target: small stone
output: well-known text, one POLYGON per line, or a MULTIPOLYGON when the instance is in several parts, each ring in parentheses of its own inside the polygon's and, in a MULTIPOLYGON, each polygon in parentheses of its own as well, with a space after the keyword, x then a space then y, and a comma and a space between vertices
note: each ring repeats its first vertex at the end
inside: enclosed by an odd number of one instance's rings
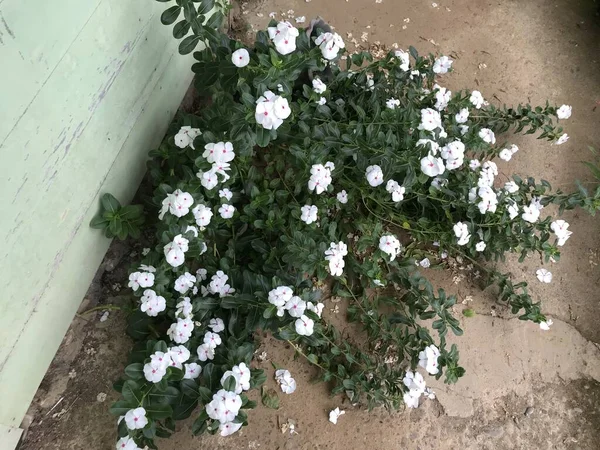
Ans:
POLYGON ((101 403, 105 401, 107 397, 107 394, 102 392, 97 395, 97 401, 101 403))
POLYGON ((534 411, 534 408, 530 406, 528 407, 527 407, 524 413, 525 416, 528 417, 532 415, 534 411))
POLYGON ((105 322, 108 318, 110 313, 109 311, 105 311, 100 318, 100 322, 105 322))

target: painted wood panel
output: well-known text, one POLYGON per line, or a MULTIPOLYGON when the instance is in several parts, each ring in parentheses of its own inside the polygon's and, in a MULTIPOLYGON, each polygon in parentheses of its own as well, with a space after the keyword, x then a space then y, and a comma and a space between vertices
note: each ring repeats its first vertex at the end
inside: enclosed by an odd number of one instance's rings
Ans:
POLYGON ((132 197, 144 173, 146 153, 160 141, 191 80, 191 57, 178 56, 170 28, 160 25, 159 17, 165 5, 147 0, 112 0, 45 2, 32 0, 0 0, 0 60, 4 69, 0 79, 0 208, 4 212, 0 216, 0 284, 3 288, 0 302, 0 421, 5 428, 18 426, 109 244, 99 231, 89 229, 88 223, 97 211, 100 194, 110 191, 125 203, 132 197))

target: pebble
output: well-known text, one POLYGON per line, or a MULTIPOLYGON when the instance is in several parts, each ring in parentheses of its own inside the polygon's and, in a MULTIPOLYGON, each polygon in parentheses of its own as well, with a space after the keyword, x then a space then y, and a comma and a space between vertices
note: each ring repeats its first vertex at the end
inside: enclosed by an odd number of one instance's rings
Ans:
POLYGON ((534 408, 530 406, 528 407, 527 407, 524 413, 525 416, 528 417, 532 415, 534 411, 534 408))

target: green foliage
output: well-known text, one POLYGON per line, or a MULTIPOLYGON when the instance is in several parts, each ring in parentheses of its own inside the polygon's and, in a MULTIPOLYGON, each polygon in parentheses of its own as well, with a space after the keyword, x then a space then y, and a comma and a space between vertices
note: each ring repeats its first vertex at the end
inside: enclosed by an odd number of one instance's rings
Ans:
POLYGON ((101 199, 101 208, 99 213, 94 217, 90 223, 90 227, 103 230, 107 238, 111 238, 116 237, 123 240, 130 236, 136 238, 140 237, 141 227, 144 223, 143 207, 140 205, 134 205, 122 206, 118 200, 112 195, 106 192, 101 199))
MULTIPOLYGON (((509 252, 559 260, 559 243, 553 237, 550 216, 529 222, 520 215, 526 205, 556 203, 565 210, 591 200, 581 189, 576 193, 553 192, 548 181, 512 176, 516 190, 497 189, 498 207, 484 212, 475 200, 481 171, 468 168, 468 160, 432 179, 421 168, 430 149, 423 139, 434 139, 441 148, 460 139, 469 157, 490 164, 507 144, 483 141, 479 130, 533 134, 553 142, 563 133, 553 122, 556 106, 534 107, 527 105, 474 108, 468 90, 453 94, 443 109, 445 132, 424 130, 421 114, 438 101, 434 73, 435 55, 423 56, 410 47, 410 69, 403 68, 401 57, 392 52, 378 61, 367 53, 348 55, 344 70, 336 61, 326 61, 315 41, 324 24, 312 24, 296 38, 297 50, 284 55, 275 50, 267 32, 258 31, 248 66, 235 67, 231 54, 243 45, 217 31, 224 16, 222 7, 207 20, 214 1, 179 0, 161 16, 162 23, 171 24, 182 53, 191 53, 202 40, 206 49, 194 52, 196 86, 212 98, 198 115, 178 115, 161 146, 150 153, 149 170, 155 189, 152 201, 159 220, 152 224, 156 237, 154 248, 141 262, 154 275, 151 288, 133 288, 142 305, 148 306, 150 289, 165 305, 154 317, 140 310, 130 316, 128 333, 136 342, 124 379, 114 384, 123 397, 110 410, 118 415, 142 405, 151 421, 143 430, 119 430, 120 437, 129 434, 138 444, 155 448, 154 437, 170 435, 176 421, 198 414, 191 428, 195 435, 221 431, 209 405, 217 393, 240 396, 241 408, 230 424, 248 424, 247 410, 257 407, 243 392, 261 387, 267 378, 263 370, 252 369, 244 389, 230 370, 250 365, 255 348, 254 334, 259 329, 289 343, 306 361, 319 369, 319 377, 336 394, 341 393, 369 407, 401 408, 408 390, 403 380, 408 371, 416 371, 427 347, 440 351, 434 376, 452 384, 464 375, 456 345, 447 343, 448 334, 463 335, 460 321, 453 314, 456 297, 435 288, 418 269, 414 259, 426 257, 442 267, 448 258, 465 261, 499 289, 499 296, 521 319, 539 323, 546 320, 538 303, 529 296, 526 283, 515 283, 493 267, 509 252), (189 379, 186 366, 168 368, 160 381, 150 382, 144 372, 157 352, 169 352, 177 343, 192 354, 186 362, 201 365, 201 376, 189 379), (257 101, 269 92, 282 96, 291 111, 279 126, 267 129, 257 122, 257 101), (270 299, 270 292, 285 285, 308 307, 299 319, 270 299), (336 302, 359 333, 355 339, 334 326, 331 314, 321 311, 323 301, 336 302), (208 158, 211 145, 221 141, 231 143, 235 156, 219 175, 208 158), (397 180, 406 191, 396 202, 384 185, 372 186, 365 177, 368 166, 380 166, 384 180, 397 180), (307 188, 313 169, 330 162, 332 183, 321 193, 307 188), (334 276, 325 251, 338 244, 347 248, 341 273, 334 276), (213 323, 223 321, 218 333, 221 342, 210 356, 202 350, 213 323), (381 238, 396 236, 403 251, 393 258, 381 248, 381 238), (185 318, 192 330, 188 338, 176 341, 174 327, 185 318), (301 219, 301 208, 308 205, 318 208, 317 220, 309 224, 301 219), (453 227, 460 222, 467 227, 470 238, 460 246, 453 227), (168 253, 184 238, 186 242, 176 260, 169 260, 168 253), (175 281, 195 274, 196 280, 183 291, 175 281), (311 84, 316 77, 326 84, 326 91, 318 94, 311 84), (202 176, 207 173, 217 176, 218 185, 209 187, 202 176), (195 209, 201 204, 212 213, 209 222, 195 209), (227 290, 219 291, 214 284, 226 274, 227 290), (465 109, 470 110, 469 118, 459 123, 455 116, 465 109), (223 216, 218 210, 235 206, 233 217, 223 216), (509 206, 515 204, 520 214, 509 217, 509 206), (349 201, 341 203, 336 196, 344 190, 349 201), (385 107, 390 98, 398 101, 396 108, 385 107)), ((269 408, 279 408, 278 393, 263 386, 260 401, 269 408)))

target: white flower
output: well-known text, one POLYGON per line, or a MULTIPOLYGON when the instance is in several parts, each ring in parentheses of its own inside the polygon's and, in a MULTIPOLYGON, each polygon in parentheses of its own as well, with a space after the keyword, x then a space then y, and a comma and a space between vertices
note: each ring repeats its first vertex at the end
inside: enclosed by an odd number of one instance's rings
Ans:
POLYGON ((167 369, 171 365, 172 361, 171 356, 168 352, 166 353, 158 351, 153 353, 150 357, 151 361, 149 364, 151 367, 155 367, 163 369, 167 369))
POLYGON ((270 27, 267 29, 269 36, 275 45, 277 51, 282 55, 286 55, 296 50, 296 37, 299 36, 299 32, 289 21, 283 21, 278 23, 276 27, 270 27))
POLYGON ((193 204, 193 199, 191 195, 186 192, 182 192, 179 188, 171 194, 168 194, 166 198, 162 201, 162 207, 159 214, 159 219, 162 220, 167 211, 176 216, 177 217, 182 217, 186 215, 189 211, 189 207, 193 204))
POLYGON ((328 60, 332 60, 337 57, 338 53, 341 49, 345 48, 345 45, 340 35, 336 33, 325 32, 327 33, 323 33, 316 38, 315 43, 319 47, 324 58, 328 60))
POLYGON ((507 213, 508 211, 510 220, 512 220, 517 217, 519 213, 519 209, 517 204, 515 203, 517 202, 512 201, 507 208, 507 213))
POLYGON ((476 109, 479 109, 486 104, 486 103, 480 91, 474 90, 476 91, 472 91, 470 98, 470 102, 474 105, 476 109))
POLYGON ((440 147, 438 143, 429 139, 419 139, 416 143, 416 147, 418 147, 422 146, 429 149, 427 154, 433 155, 437 155, 438 152, 440 147))
POLYGON ((400 100, 393 98, 391 98, 386 101, 386 107, 393 110, 397 107, 400 106, 400 100))
POLYGON ((116 450, 141 450, 136 444, 132 437, 127 436, 120 439, 119 440, 116 445, 116 450))
POLYGON ((425 258, 420 261, 419 260, 419 265, 424 268, 429 268, 431 264, 429 259, 427 258, 425 258))
POLYGON ((345 265, 344 258, 348 253, 346 244, 340 241, 336 244, 335 242, 330 243, 329 249, 325 251, 325 259, 329 261, 329 270, 332 276, 342 276, 345 265))
POLYGON ((170 364, 179 366, 188 361, 191 355, 189 350, 183 345, 174 346, 169 349, 168 354, 174 364, 170 364))
POLYGON ((383 178, 383 173, 381 167, 377 165, 372 165, 367 167, 365 175, 369 184, 374 187, 378 186, 383 183, 384 179, 383 178))
POLYGON ((444 173, 445 169, 445 166, 442 158, 436 157, 430 154, 420 160, 421 167, 421 171, 426 175, 430 177, 435 177, 444 173))
POLYGON ((180 235, 176 236, 172 242, 164 246, 164 252, 167 262, 173 267, 178 267, 184 263, 185 258, 185 254, 188 250, 189 241, 180 235))
POLYGON ((373 282, 373 284, 377 287, 383 287, 386 285, 378 279, 374 279, 373 282))
POLYGON ((454 61, 446 56, 441 56, 440 58, 436 59, 434 63, 433 68, 434 73, 439 74, 446 74, 451 67, 453 62, 454 61))
POLYGON ((439 112, 434 109, 428 108, 421 110, 421 122, 418 128, 424 130, 428 131, 432 131, 438 128, 442 128, 442 122, 441 117, 439 112))
MULTIPOLYGON (((230 171, 231 167, 229 163, 221 162, 214 162, 210 171, 210 172, 215 175, 219 174, 223 176, 223 181, 227 181, 230 177, 228 173, 226 172, 230 171)), ((218 183, 218 178, 217 181, 218 183)))
POLYGON ((408 392, 403 394, 403 399, 405 403, 408 408, 417 408, 419 405, 419 396, 413 396, 408 392))
POLYGON ((299 335, 308 336, 312 335, 314 330, 314 321, 306 316, 307 315, 303 315, 295 321, 295 330, 299 335))
POLYGON ((426 383, 422 375, 418 371, 413 372, 408 370, 405 375, 403 379, 403 383, 409 390, 409 394, 414 397, 420 397, 424 392, 426 387, 426 383))
POLYGON ((317 221, 318 219, 317 215, 318 211, 318 208, 314 205, 306 205, 301 208, 301 215, 300 219, 306 223, 306 224, 310 224, 317 221))
POLYGON ((220 318, 212 318, 209 322, 209 323, 208 327, 211 328, 214 333, 218 333, 224 330, 225 328, 224 321, 220 318))
POLYGON ((201 268, 196 271, 196 278, 199 280, 203 281, 207 279, 207 270, 203 268, 201 268))
POLYGON ((500 151, 498 157, 499 155, 499 158, 505 161, 510 161, 512 157, 513 153, 508 149, 505 148, 500 151))
POLYGON ((455 119, 457 123, 461 124, 467 122, 469 115, 469 111, 467 108, 463 108, 455 115, 455 119))
POLYGON ((293 296, 285 305, 284 307, 292 317, 298 318, 304 315, 306 307, 306 303, 301 298, 297 296, 293 296))
POLYGON ((211 219, 213 215, 213 213, 210 208, 203 204, 197 204, 192 211, 197 225, 202 229, 210 224, 211 219))
POLYGON ((189 126, 183 126, 175 136, 174 139, 175 145, 180 148, 185 148, 189 146, 193 149, 195 149, 193 143, 196 137, 202 134, 198 128, 193 128, 189 126))
POLYGON ((211 281, 208 286, 208 291, 212 294, 218 294, 222 297, 226 296, 236 291, 231 288, 229 284, 227 284, 228 276, 222 271, 217 271, 216 274, 211 277, 211 281))
POLYGON ((393 180, 389 180, 386 185, 386 191, 391 194, 392 194, 392 201, 397 202, 399 202, 403 200, 405 191, 405 188, 395 181, 393 180))
POLYGON ((287 119, 291 114, 291 109, 289 106, 288 100, 285 97, 277 96, 274 100, 273 110, 276 116, 280 119, 287 119))
POLYGON ((572 107, 568 105, 563 105, 559 108, 557 109, 556 114, 558 118, 564 120, 570 118, 572 111, 572 107))
POLYGON ((221 205, 218 211, 223 219, 228 219, 232 218, 236 209, 234 206, 226 204, 222 204, 224 205, 221 205))
POLYGON ((145 379, 150 382, 157 383, 161 381, 166 374, 167 367, 163 367, 159 365, 155 365, 151 363, 144 364, 143 370, 145 379))
POLYGON ((341 408, 337 407, 334 410, 330 411, 329 416, 329 421, 334 424, 337 424, 339 417, 345 414, 345 411, 339 409, 341 408))
POLYGON ((380 238, 379 245, 379 249, 390 256, 390 260, 393 261, 400 253, 402 249, 401 243, 395 236, 391 235, 385 235, 380 238))
POLYGON ((541 330, 546 331, 548 331, 549 330, 551 325, 553 325, 553 323, 552 319, 547 319, 546 321, 542 321, 539 325, 541 330))
POLYGON ((214 359, 215 352, 214 349, 207 344, 202 344, 197 348, 197 352, 199 360, 201 361, 205 361, 214 359))
POLYGON ((460 131, 463 136, 469 131, 469 126, 465 125, 459 125, 460 131))
POLYGON ((479 132, 478 134, 481 139, 485 142, 489 144, 495 144, 496 140, 495 135, 493 131, 487 128, 482 128, 479 132))
POLYGON ((269 130, 278 128, 291 113, 291 111, 288 102, 285 98, 276 95, 270 91, 265 91, 263 95, 257 100, 257 104, 255 112, 255 120, 265 128, 269 130))
POLYGON ((460 160, 461 165, 464 157, 465 149, 465 145, 460 140, 456 140, 451 142, 446 145, 441 149, 440 156, 444 159, 449 163, 454 160, 460 160))
POLYGON ((557 245, 562 247, 572 234, 572 232, 568 230, 569 225, 570 224, 563 220, 556 220, 551 223, 550 227, 555 234, 558 240, 557 245))
POLYGON ((314 191, 318 194, 320 194, 327 190, 328 186, 332 183, 331 171, 334 167, 333 163, 327 163, 324 165, 320 164, 316 164, 312 166, 310 171, 311 175, 308 184, 308 188, 310 192, 314 191))
POLYGON ((232 55, 231 59, 233 64, 239 68, 240 68, 244 67, 248 65, 250 61, 250 57, 248 52, 246 49, 242 48, 237 50, 232 53, 232 55))
POLYGON ((469 165, 470 169, 474 171, 480 167, 481 165, 480 161, 476 159, 472 159, 471 161, 470 159, 469 165))
POLYGON ((520 151, 519 150, 519 147, 517 145, 513 144, 512 144, 509 149, 509 150, 513 156, 516 152, 520 151))
POLYGON ((320 302, 315 305, 311 302, 307 302, 307 309, 313 312, 319 316, 320 318, 322 314, 325 305, 324 304, 320 302))
POLYGON ((214 172, 211 170, 206 172, 200 171, 195 175, 199 178, 203 187, 208 190, 212 190, 218 183, 218 178, 214 172))
POLYGON ((521 215, 522 219, 526 221, 531 223, 535 223, 539 218, 540 214, 540 210, 533 203, 528 206, 524 206, 523 209, 523 214, 521 215))
POLYGON ((395 57, 399 59, 400 59, 401 63, 399 68, 405 72, 409 70, 410 58, 409 53, 401 49, 394 51, 394 53, 395 57))
POLYGON ((275 371, 275 379, 279 385, 282 391, 286 394, 292 394, 296 389, 296 382, 289 371, 284 369, 280 369, 275 371))
POLYGON ((318 94, 322 94, 326 91, 327 87, 319 78, 315 78, 312 80, 312 84, 314 92, 318 94))
POLYGON ((348 201, 348 196, 345 190, 341 190, 343 191, 338 192, 336 197, 339 202, 343 204, 346 204, 348 201))
POLYGON ((219 142, 215 143, 210 143, 205 145, 205 150, 202 155, 210 164, 217 163, 228 163, 232 161, 235 157, 235 153, 231 142, 219 142))
POLYGON ((486 247, 486 243, 483 241, 481 241, 477 243, 475 249, 476 247, 476 251, 481 252, 483 252, 484 251, 486 247))
POLYGON ((457 245, 465 245, 469 240, 471 236, 469 233, 468 226, 467 224, 461 222, 457 222, 453 227, 453 232, 454 230, 455 235, 458 239, 457 243, 459 244, 457 245))
POLYGON ((279 286, 269 292, 268 297, 268 301, 272 304, 279 307, 284 307, 287 302, 293 297, 293 292, 291 288, 286 286, 279 286))
POLYGON ((242 403, 241 397, 238 394, 221 389, 213 395, 212 401, 205 406, 205 410, 210 418, 217 420, 223 424, 231 423, 237 415, 241 407, 242 403))
POLYGON ((236 379, 242 388, 242 390, 246 391, 250 389, 250 383, 251 373, 249 369, 244 362, 239 363, 239 364, 232 367, 232 372, 236 378, 236 379))
POLYGON ((215 348, 222 343, 221 337, 216 333, 210 332, 206 332, 203 339, 204 344, 205 344, 210 348, 214 349, 215 348))
POLYGON ((184 295, 189 289, 193 287, 196 282, 196 277, 187 272, 186 271, 183 275, 179 276, 175 282, 174 289, 184 295))
POLYGON ((235 433, 243 426, 243 423, 225 422, 227 423, 220 423, 219 426, 220 436, 225 437, 226 437, 235 433))
POLYGON ((519 187, 513 180, 509 181, 504 184, 504 190, 511 194, 519 191, 519 187))
POLYGON ((439 371, 438 363, 438 359, 440 355, 440 351, 436 346, 432 344, 427 347, 419 353, 419 365, 425 369, 430 375, 436 375, 439 371))
POLYGON ((227 188, 225 188, 221 190, 220 189, 218 194, 220 198, 223 198, 227 200, 228 201, 230 201, 233 195, 233 193, 227 188))
POLYGON ((167 331, 167 333, 171 340, 179 344, 186 343, 190 338, 194 328, 194 324, 191 318, 178 318, 176 323, 173 323, 167 331))
POLYGON ((166 302, 165 298, 161 296, 157 296, 155 292, 150 289, 146 289, 141 300, 142 302, 140 306, 140 310, 145 313, 149 316, 154 317, 166 309, 166 302))
POLYGON ((439 111, 443 110, 447 107, 449 102, 451 98, 451 91, 447 90, 446 88, 435 85, 434 88, 436 88, 435 94, 436 102, 434 108, 439 111))
POLYGON ((138 408, 128 411, 125 416, 125 421, 128 429, 132 430, 144 428, 147 424, 148 420, 146 416, 146 410, 142 407, 138 407, 138 408))
POLYGON ((552 280, 552 273, 544 268, 541 268, 536 271, 536 275, 539 281, 543 283, 550 283, 552 280))
POLYGON ((563 133, 555 143, 556 145, 560 145, 568 141, 569 137, 566 133, 563 133))
POLYGON ((327 102, 326 98, 324 97, 320 97, 318 101, 316 103, 321 106, 326 104, 327 102))
POLYGON ((199 364, 195 363, 191 363, 189 364, 185 364, 184 367, 185 370, 184 379, 196 379, 201 374, 202 368, 199 364))

